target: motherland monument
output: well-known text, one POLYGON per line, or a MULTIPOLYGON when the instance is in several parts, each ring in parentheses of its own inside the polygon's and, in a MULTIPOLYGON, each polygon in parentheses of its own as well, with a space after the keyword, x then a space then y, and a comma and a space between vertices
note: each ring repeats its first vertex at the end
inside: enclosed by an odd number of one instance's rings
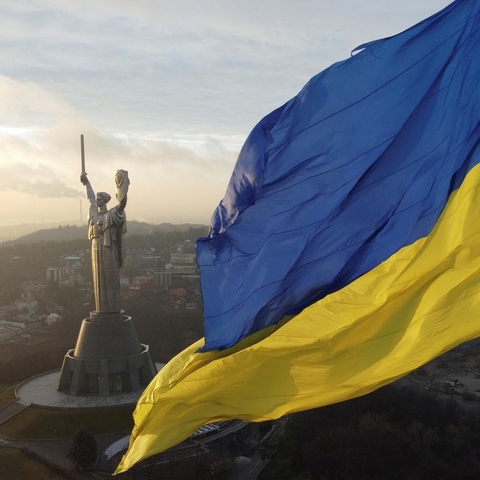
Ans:
POLYGON ((85 187, 90 206, 88 224, 88 237, 91 242, 91 255, 95 309, 82 323, 75 348, 68 351, 64 358, 58 385, 58 391, 74 395, 96 395, 105 396, 117 393, 134 392, 143 389, 155 375, 157 371, 150 354, 148 346, 140 343, 133 321, 120 307, 120 269, 123 264, 123 235, 126 231, 126 221, 125 210, 129 185, 128 171, 118 169, 115 176, 117 205, 109 210, 107 204, 111 198, 107 192, 95 193, 88 179, 85 169, 84 139, 81 135, 81 146, 82 168, 80 180, 85 187))

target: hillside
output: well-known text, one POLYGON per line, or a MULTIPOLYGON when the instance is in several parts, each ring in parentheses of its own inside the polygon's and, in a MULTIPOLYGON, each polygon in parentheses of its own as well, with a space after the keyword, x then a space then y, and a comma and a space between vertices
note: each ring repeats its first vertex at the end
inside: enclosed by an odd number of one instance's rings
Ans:
POLYGON ((5 242, 27 235, 38 230, 44 229, 55 228, 60 224, 64 223, 20 223, 22 224, 6 225, 2 225, 0 229, 0 245, 5 242))
MULTIPOLYGON (((87 235, 87 226, 66 225, 53 228, 41 229, 19 237, 13 240, 5 241, 0 243, 0 247, 7 247, 22 244, 26 245, 40 242, 59 241, 68 241, 85 239, 87 235)), ((206 230, 206 226, 199 224, 173 224, 169 223, 153 224, 134 221, 128 221, 128 235, 149 235, 156 232, 182 232, 187 231, 192 228, 195 229, 204 227, 206 230)))

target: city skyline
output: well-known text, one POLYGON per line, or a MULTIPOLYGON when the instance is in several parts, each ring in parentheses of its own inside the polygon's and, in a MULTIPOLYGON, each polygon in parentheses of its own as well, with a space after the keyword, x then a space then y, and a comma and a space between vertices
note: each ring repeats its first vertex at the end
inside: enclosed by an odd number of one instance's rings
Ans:
POLYGON ((368 3, 355 0, 295 2, 291 0, 231 3, 214 1, 147 2, 81 1, 34 1, 0 2, 1 23, 0 38, 0 161, 0 225, 52 222, 78 224, 89 208, 80 180, 80 135, 85 134, 86 168, 94 190, 114 193, 114 175, 117 168, 128 170, 131 181, 127 210, 129 219, 154 223, 206 223, 224 193, 238 153, 251 128, 264 116, 293 97, 312 76, 337 61, 347 58, 355 47, 364 42, 396 34, 451 3, 443 0, 393 2, 376 0, 368 3))

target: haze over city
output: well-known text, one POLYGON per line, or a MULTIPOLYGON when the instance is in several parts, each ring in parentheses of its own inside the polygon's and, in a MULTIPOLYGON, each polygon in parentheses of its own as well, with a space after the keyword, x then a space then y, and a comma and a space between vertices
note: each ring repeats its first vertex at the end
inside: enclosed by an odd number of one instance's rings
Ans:
POLYGON ((114 175, 116 168, 128 169, 131 181, 128 209, 129 219, 149 222, 208 223, 210 215, 223 196, 239 150, 250 130, 262 117, 294 96, 312 76, 335 62, 347 58, 357 45, 379 38, 394 35, 448 5, 449 0, 402 1, 323 0, 298 2, 293 0, 225 2, 213 1, 137 2, 36 0, 0 3, 0 204, 0 225, 53 222, 79 224, 87 214, 87 202, 80 180, 80 134, 85 134, 86 168, 94 190, 114 193, 114 175))

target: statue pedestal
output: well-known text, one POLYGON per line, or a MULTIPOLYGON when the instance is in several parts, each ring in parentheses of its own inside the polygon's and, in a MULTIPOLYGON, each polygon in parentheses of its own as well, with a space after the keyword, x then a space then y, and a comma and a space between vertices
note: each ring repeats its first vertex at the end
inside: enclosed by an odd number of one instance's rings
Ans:
POLYGON ((106 314, 91 312, 90 318, 83 320, 77 340, 75 348, 68 351, 64 358, 58 386, 59 391, 73 395, 98 395, 105 396, 117 393, 133 392, 142 390, 158 372, 151 357, 148 346, 140 343, 132 318, 122 313, 106 314))

